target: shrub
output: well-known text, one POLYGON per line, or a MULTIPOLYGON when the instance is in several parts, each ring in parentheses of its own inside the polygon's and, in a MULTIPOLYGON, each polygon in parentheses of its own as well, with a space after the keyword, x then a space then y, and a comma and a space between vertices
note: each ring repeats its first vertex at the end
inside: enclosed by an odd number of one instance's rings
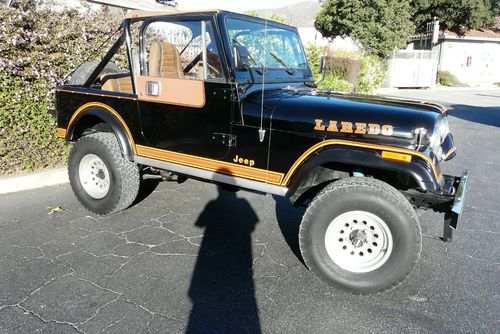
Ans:
MULTIPOLYGON (((318 88, 322 89, 326 89, 336 91, 352 91, 352 84, 346 80, 341 77, 336 76, 331 73, 327 72, 325 75, 324 79, 320 84, 318 88)), ((316 81, 318 81, 321 79, 322 75, 319 71, 320 58, 324 52, 321 48, 311 44, 306 46, 306 53, 310 68, 316 81)))
POLYGON ((25 82, 16 77, 4 75, 0 84, 0 100, 2 104, 0 108, 0 174, 7 174, 21 171, 32 170, 44 167, 61 165, 67 153, 67 147, 64 147, 63 142, 55 136, 55 119, 47 113, 49 102, 46 98, 38 96, 37 91, 46 91, 46 87, 38 81, 29 85, 29 90, 25 87, 25 82))
POLYGON ((55 137, 56 120, 46 112, 53 107, 53 90, 63 77, 84 62, 90 50, 94 49, 104 41, 112 31, 117 29, 120 22, 107 11, 89 12, 81 13, 75 10, 54 11, 48 8, 37 7, 30 1, 15 8, 0 6, 0 15, 2 19, 0 31, 0 175, 62 165, 68 151, 63 142, 55 137))
POLYGON ((371 93, 380 87, 384 79, 385 73, 384 67, 382 62, 377 56, 363 55, 353 51, 341 50, 332 51, 330 48, 321 48, 311 44, 306 46, 306 52, 310 67, 317 82, 323 76, 318 72, 320 59, 321 55, 325 55, 328 59, 327 64, 327 71, 324 81, 318 86, 321 89, 350 92, 355 87, 357 93, 371 93))
POLYGON ((385 67, 383 62, 377 57, 373 55, 365 55, 360 58, 360 72, 358 82, 357 91, 361 93, 372 93, 382 86, 385 76, 385 67))
POLYGON ((454 75, 448 71, 438 71, 437 76, 437 80, 439 85, 452 87, 463 86, 463 84, 457 79, 455 75, 454 75))

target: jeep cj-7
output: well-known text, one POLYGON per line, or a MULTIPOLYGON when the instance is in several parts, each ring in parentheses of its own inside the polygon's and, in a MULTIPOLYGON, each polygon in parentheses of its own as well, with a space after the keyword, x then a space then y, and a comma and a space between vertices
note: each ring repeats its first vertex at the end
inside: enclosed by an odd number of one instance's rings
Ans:
POLYGON ((102 60, 83 64, 73 74, 68 85, 58 87, 56 93, 57 135, 74 144, 70 154, 68 167, 71 186, 80 203, 94 214, 105 215, 126 209, 136 199, 144 174, 155 173, 166 177, 191 178, 216 183, 226 188, 245 189, 289 197, 294 205, 307 207, 300 226, 299 239, 303 259, 310 270, 324 282, 357 293, 375 293, 396 287, 407 277, 416 264, 421 254, 422 236, 415 208, 428 208, 444 213, 444 241, 450 241, 462 209, 467 182, 466 172, 460 177, 443 175, 439 162, 453 158, 456 152, 445 108, 439 104, 319 91, 316 87, 296 28, 263 19, 222 11, 178 12, 150 12, 132 11, 126 17, 118 32, 118 38, 102 60))

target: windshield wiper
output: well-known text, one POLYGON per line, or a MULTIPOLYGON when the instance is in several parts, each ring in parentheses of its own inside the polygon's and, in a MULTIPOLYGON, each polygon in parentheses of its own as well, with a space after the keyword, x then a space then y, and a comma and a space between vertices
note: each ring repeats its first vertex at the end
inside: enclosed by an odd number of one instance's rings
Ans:
MULTIPOLYGON (((248 56, 255 64, 259 64, 260 66, 260 68, 257 68, 255 69, 259 75, 262 75, 264 73, 265 69, 262 63, 254 58, 247 49, 248 55, 248 56)), ((237 44, 246 48, 247 47, 235 39, 233 39, 233 43, 237 44)))
POLYGON ((287 64, 280 58, 277 55, 270 51, 270 55, 282 65, 285 67, 287 73, 291 75, 294 75, 296 72, 296 70, 291 67, 287 64))

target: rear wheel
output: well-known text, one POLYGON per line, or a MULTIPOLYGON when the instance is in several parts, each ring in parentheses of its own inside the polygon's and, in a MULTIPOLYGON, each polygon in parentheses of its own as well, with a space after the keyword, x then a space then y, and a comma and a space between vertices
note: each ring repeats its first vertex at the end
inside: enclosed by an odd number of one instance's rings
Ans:
POLYGON ((395 287, 405 280, 416 264, 420 256, 421 248, 421 234, 418 219, 414 210, 408 201, 396 189, 385 183, 375 179, 357 177, 340 180, 329 185, 318 194, 308 207, 301 223, 299 239, 303 258, 309 269, 325 283, 356 293, 367 294, 384 291, 395 287))
POLYGON ((73 147, 69 157, 68 168, 70 183, 74 193, 83 206, 93 213, 103 215, 120 211, 131 205, 137 196, 140 184, 140 177, 139 170, 136 164, 127 160, 122 156, 119 144, 114 134, 101 132, 81 137, 73 147))

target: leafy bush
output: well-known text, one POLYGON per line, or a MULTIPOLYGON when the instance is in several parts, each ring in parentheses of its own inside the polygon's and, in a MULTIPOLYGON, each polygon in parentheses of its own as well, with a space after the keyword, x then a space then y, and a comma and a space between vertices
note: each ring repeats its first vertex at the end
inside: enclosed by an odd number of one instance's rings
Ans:
MULTIPOLYGON (((335 76, 331 73, 326 73, 324 79, 320 84, 318 88, 336 91, 352 91, 352 84, 346 80, 341 77, 335 76)), ((323 50, 319 47, 311 44, 306 46, 306 53, 310 68, 317 83, 322 77, 322 75, 319 71, 320 57, 322 56, 323 50)))
POLYGON ((384 64, 378 57, 371 55, 365 55, 360 58, 360 72, 358 82, 357 91, 361 93, 372 93, 376 90, 381 87, 385 77, 385 68, 384 64))
POLYGON ((60 165, 64 160, 67 150, 62 141, 55 136, 55 119, 47 113, 49 103, 46 98, 38 96, 37 91, 47 91, 45 87, 39 82, 30 84, 28 90, 23 81, 16 77, 4 75, 0 84, 0 100, 2 104, 0 108, 0 174, 7 174, 27 170, 32 170, 43 167, 60 165))
POLYGON ((456 77, 456 76, 451 73, 447 71, 438 71, 437 76, 437 80, 439 85, 452 87, 463 86, 463 85, 456 77))
POLYGON ((324 80, 319 86, 320 89, 349 92, 353 90, 355 84, 357 93, 371 93, 380 87, 384 79, 385 73, 383 64, 378 57, 369 55, 361 55, 357 52, 344 50, 338 50, 332 51, 327 48, 322 48, 311 44, 306 46, 306 52, 310 67, 316 80, 319 81, 323 74, 318 73, 320 60, 321 55, 325 55, 329 60, 327 66, 327 72, 324 80), (353 74, 356 74, 353 79, 353 74))
POLYGON ((53 90, 63 77, 84 62, 89 53, 103 42, 111 32, 117 29, 120 22, 107 11, 81 13, 75 10, 54 11, 48 8, 36 7, 31 1, 13 8, 0 5, 0 15, 2 19, 0 31, 0 175, 62 165, 68 151, 63 142, 55 137, 56 120, 46 112, 53 107, 53 90))

